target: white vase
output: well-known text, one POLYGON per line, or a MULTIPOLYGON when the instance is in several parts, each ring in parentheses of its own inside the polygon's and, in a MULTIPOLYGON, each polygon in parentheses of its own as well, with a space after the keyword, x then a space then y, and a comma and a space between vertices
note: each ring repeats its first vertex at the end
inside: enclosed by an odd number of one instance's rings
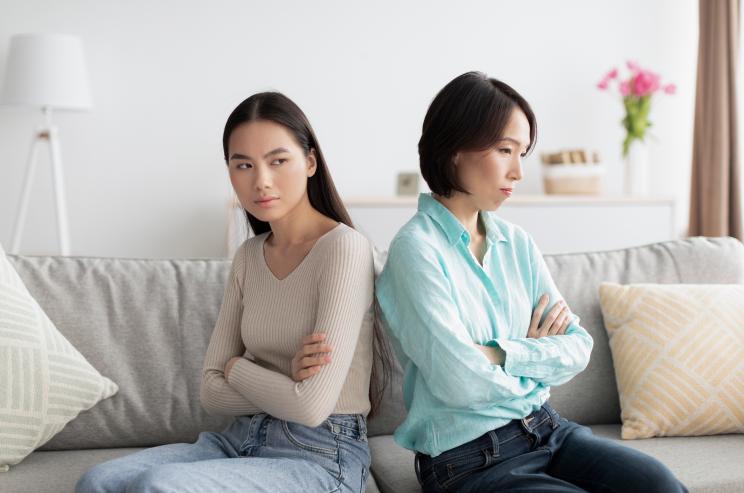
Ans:
POLYGON ((648 146, 642 141, 635 139, 630 144, 628 153, 625 157, 625 168, 624 193, 627 195, 643 196, 648 194, 648 146))

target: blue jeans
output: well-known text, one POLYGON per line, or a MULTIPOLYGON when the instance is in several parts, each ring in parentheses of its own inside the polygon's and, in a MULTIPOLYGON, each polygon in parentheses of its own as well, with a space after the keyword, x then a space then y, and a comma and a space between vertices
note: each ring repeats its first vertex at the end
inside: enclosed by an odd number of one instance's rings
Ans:
POLYGON ((314 428, 276 418, 264 413, 250 416, 239 416, 222 432, 201 432, 195 444, 179 443, 160 446, 144 450, 97 465, 86 472, 76 484, 76 493, 99 492, 132 492, 143 493, 166 492, 265 492, 278 493, 303 491, 314 492, 363 492, 371 460, 366 433, 366 420, 362 415, 342 414, 331 415, 322 425, 314 428))
POLYGON ((541 408, 522 419, 516 419, 471 441, 433 458, 417 452, 415 460, 416 474, 424 493, 435 492, 481 493, 501 491, 518 492, 615 492, 619 493, 638 492, 651 493, 658 492, 671 493, 688 491, 666 466, 650 456, 607 439, 596 437, 589 428, 562 418, 547 402, 541 408))

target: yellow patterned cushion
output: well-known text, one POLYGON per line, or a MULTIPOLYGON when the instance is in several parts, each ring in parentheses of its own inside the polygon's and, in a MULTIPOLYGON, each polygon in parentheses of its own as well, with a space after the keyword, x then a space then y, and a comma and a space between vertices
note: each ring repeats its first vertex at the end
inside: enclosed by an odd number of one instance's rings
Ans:
POLYGON ((602 282, 599 291, 600 302, 612 354, 620 399, 622 422, 622 439, 633 439, 660 436, 693 436, 744 432, 744 285, 719 284, 715 285, 655 284, 622 285, 602 282))

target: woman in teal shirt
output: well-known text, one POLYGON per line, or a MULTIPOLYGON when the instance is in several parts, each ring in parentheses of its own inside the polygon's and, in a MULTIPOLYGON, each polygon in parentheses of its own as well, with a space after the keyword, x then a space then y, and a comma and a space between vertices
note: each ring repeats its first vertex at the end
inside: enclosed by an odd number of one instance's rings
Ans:
POLYGON ((535 146, 536 118, 527 101, 509 86, 476 71, 456 77, 439 92, 426 114, 419 146, 421 172, 433 193, 419 196, 417 214, 399 231, 390 246, 387 262, 375 286, 383 320, 404 371, 404 398, 409 414, 395 433, 396 442, 416 452, 416 473, 424 491, 486 492, 491 491, 618 491, 670 492, 687 491, 666 466, 650 456, 593 435, 590 429, 560 417, 547 402, 551 386, 563 384, 586 368, 594 341, 564 302, 532 237, 525 231, 491 213, 512 195, 514 184, 522 179, 521 159, 535 146))

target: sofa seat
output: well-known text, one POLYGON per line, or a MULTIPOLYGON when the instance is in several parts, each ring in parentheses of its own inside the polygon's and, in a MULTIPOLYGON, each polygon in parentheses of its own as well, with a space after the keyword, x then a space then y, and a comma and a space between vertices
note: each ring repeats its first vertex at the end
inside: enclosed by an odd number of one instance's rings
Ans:
MULTIPOLYGON (((112 449, 95 449, 52 451, 36 451, 21 462, 11 468, 12 473, 4 475, 1 493, 73 493, 76 482, 85 471, 100 463, 139 451, 144 448, 116 448, 112 449)), ((366 493, 380 493, 371 474, 366 489, 366 493)))
POLYGON ((56 451, 35 451, 21 462, 11 467, 9 472, 0 473, 3 493, 36 492, 40 493, 65 492, 74 492, 74 487, 77 481, 84 472, 94 465, 138 451, 143 448, 112 448, 110 449, 91 449, 56 451))
MULTIPOLYGON (((692 493, 744 493, 744 435, 739 434, 697 437, 668 437, 639 440, 620 440, 620 425, 597 425, 590 427, 595 435, 617 441, 655 457, 668 466, 692 493)), ((414 453, 397 445, 391 435, 370 438, 370 445, 373 458, 372 471, 377 479, 378 486, 383 493, 419 493, 420 489, 415 476, 413 463, 414 453)))

